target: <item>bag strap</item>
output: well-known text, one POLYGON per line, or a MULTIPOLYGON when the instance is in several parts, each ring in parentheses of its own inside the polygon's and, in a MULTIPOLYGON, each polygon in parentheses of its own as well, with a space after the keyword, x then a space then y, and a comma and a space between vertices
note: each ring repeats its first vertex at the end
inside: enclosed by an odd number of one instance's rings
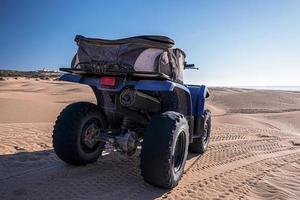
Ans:
POLYGON ((176 70, 175 66, 173 62, 174 61, 172 57, 173 53, 172 49, 168 49, 167 56, 168 54, 169 61, 171 68, 171 73, 172 77, 170 77, 174 80, 175 80, 177 79, 176 74, 176 70))

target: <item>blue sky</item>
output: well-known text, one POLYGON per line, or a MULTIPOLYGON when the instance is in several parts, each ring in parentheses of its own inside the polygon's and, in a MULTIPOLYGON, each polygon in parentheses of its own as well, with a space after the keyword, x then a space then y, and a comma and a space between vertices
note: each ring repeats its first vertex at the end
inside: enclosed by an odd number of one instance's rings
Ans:
POLYGON ((196 64, 201 70, 191 70, 185 72, 185 81, 189 83, 226 86, 285 85, 300 85, 300 1, 296 0, 207 0, 181 1, 169 0, 135 1, 131 0, 125 1, 96 1, 20 0, 1 0, 0 7, 0 69, 11 69, 30 70, 43 67, 54 68, 68 66, 76 50, 76 45, 73 41, 75 35, 80 34, 85 36, 111 39, 143 34, 155 34, 166 35, 176 40, 176 46, 183 49, 187 54, 187 61, 196 64))

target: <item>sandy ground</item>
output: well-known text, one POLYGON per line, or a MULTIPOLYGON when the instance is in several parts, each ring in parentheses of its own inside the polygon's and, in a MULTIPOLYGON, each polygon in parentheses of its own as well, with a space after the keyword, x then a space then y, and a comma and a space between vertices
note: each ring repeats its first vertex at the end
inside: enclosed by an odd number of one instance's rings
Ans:
POLYGON ((300 93, 280 91, 260 91, 240 89, 220 88, 214 88, 209 103, 209 107, 213 113, 213 127, 210 145, 208 151, 200 156, 190 154, 186 166, 184 175, 179 185, 172 190, 159 189, 144 182, 140 175, 138 153, 132 157, 125 157, 115 153, 103 156, 97 163, 83 167, 73 167, 65 164, 57 158, 52 149, 51 138, 53 123, 61 109, 69 103, 84 100, 95 102, 94 96, 88 87, 53 81, 38 81, 22 79, 20 80, 0 81, 0 199, 154 199, 158 198, 175 199, 300 199, 300 93))

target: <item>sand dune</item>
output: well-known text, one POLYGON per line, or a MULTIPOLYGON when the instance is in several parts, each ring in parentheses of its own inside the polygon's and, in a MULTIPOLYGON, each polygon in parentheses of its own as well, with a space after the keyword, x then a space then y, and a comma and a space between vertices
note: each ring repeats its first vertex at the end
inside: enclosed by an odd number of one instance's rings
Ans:
POLYGON ((95 98, 88 87, 68 83, 52 81, 38 81, 21 79, 0 82, 0 189, 0 199, 159 199, 163 198, 170 199, 295 199, 300 198, 300 110, 300 93, 281 91, 260 91, 240 89, 220 88, 213 88, 211 98, 208 106, 213 113, 213 130, 209 150, 201 156, 190 154, 186 166, 184 175, 179 185, 172 190, 159 189, 144 182, 140 175, 138 153, 129 158, 116 153, 106 154, 97 163, 83 167, 73 167, 65 164, 57 158, 52 149, 51 136, 53 123, 61 109, 69 103, 82 100, 95 102, 95 98))
POLYGON ((23 79, 15 80, 11 79, 8 81, 0 82, 0 104, 1 108, 0 123, 3 122, 7 123, 11 122, 14 123, 19 122, 23 123, 42 122, 54 122, 59 112, 68 104, 79 100, 95 102, 95 98, 88 86, 72 84, 71 83, 50 81, 39 81, 23 79))
POLYGON ((300 111, 300 92, 281 91, 261 90, 240 89, 220 88, 215 88, 211 89, 212 93, 213 91, 212 104, 217 106, 217 107, 225 109, 227 113, 245 113, 249 114, 258 113, 278 113, 296 111, 300 111))

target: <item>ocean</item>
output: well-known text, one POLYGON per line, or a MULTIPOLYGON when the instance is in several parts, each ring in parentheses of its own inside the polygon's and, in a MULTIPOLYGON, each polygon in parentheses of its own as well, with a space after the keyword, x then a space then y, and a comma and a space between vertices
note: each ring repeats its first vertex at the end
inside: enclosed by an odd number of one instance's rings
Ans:
POLYGON ((300 86, 239 86, 238 88, 252 89, 265 90, 277 90, 292 91, 300 91, 300 86))

